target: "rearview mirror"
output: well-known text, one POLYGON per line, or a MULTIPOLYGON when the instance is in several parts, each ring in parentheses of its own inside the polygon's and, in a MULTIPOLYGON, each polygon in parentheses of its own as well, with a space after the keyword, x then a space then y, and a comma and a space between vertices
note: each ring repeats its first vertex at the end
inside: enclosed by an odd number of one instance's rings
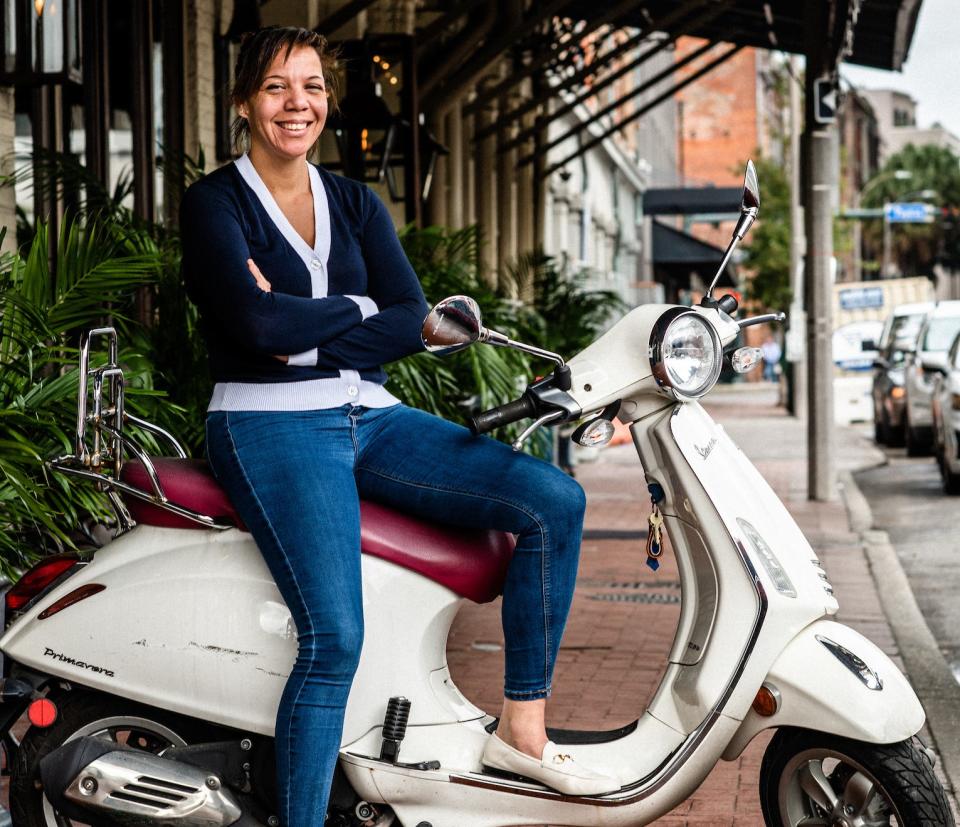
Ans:
POLYGON ((741 212, 753 211, 754 218, 760 207, 760 196, 758 179, 755 166, 751 160, 748 160, 745 172, 741 205, 741 212))
POLYGON ((427 350, 438 355, 446 355, 458 352, 478 341, 482 329, 480 309, 476 301, 467 296, 458 295, 443 299, 432 308, 424 321, 421 332, 422 340, 427 350))

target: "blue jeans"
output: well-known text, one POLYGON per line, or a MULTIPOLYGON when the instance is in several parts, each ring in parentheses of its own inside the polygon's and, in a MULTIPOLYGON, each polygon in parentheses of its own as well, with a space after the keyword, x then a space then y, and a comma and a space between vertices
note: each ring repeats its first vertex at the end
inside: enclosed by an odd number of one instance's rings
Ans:
POLYGON ((359 497, 380 502, 428 520, 474 528, 492 528, 517 534, 517 543, 504 585, 502 616, 505 639, 505 696, 519 701, 548 697, 554 666, 575 585, 585 501, 581 487, 556 468, 491 439, 474 437, 464 428, 405 405, 375 409, 351 406, 304 412, 215 412, 207 418, 207 452, 212 469, 255 539, 292 614, 298 630, 299 653, 281 699, 276 728, 279 813, 284 827, 322 827, 342 732, 344 710, 359 658, 363 635, 360 559, 359 497))

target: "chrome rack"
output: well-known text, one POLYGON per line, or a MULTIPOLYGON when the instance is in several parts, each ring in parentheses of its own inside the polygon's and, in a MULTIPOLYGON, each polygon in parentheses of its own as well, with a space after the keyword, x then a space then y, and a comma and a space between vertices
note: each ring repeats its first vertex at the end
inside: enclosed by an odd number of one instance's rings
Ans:
POLYGON ((209 528, 222 530, 234 527, 231 523, 221 521, 170 501, 164 492, 154 464, 144 449, 124 433, 124 425, 129 423, 166 440, 180 459, 185 459, 187 454, 174 436, 164 429, 127 412, 124 406, 124 375, 118 361, 118 336, 113 327, 91 329, 81 335, 79 351, 79 378, 77 424, 73 453, 51 458, 45 463, 48 467, 66 474, 94 482, 98 489, 106 493, 116 514, 121 532, 129 530, 135 524, 119 493, 128 494, 209 528), (131 454, 143 465, 150 482, 151 492, 126 483, 120 479, 125 451, 131 454), (91 342, 98 337, 107 338, 108 358, 106 364, 90 368, 91 342))

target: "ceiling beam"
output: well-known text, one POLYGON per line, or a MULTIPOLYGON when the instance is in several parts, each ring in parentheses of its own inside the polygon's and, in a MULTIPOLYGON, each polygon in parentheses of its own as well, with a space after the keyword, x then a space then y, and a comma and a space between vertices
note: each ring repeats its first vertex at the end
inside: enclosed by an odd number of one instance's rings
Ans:
MULTIPOLYGON (((544 65, 556 58, 560 58, 568 52, 562 47, 567 44, 563 44, 559 48, 546 50, 496 85, 486 91, 486 95, 490 97, 498 97, 508 90, 534 74, 544 65)), ((575 33, 574 37, 579 40, 585 38, 605 24, 614 20, 636 6, 637 0, 623 0, 596 18, 590 20, 584 30, 575 33)), ((485 105, 478 100, 463 108, 463 114, 468 115, 485 105)), ((688 5, 698 6, 706 0, 688 0, 688 5)))
MULTIPOLYGON (((560 169, 568 163, 606 140, 632 122, 640 118, 649 111, 727 60, 745 47, 741 45, 733 45, 726 51, 690 75, 638 109, 624 119, 580 146, 577 150, 562 160, 551 165, 544 170, 543 175, 545 177, 560 169)), ((521 160, 518 165, 528 164, 535 160, 535 153, 521 160)))
POLYGON ((435 20, 416 32, 418 58, 424 49, 432 45, 433 40, 448 30, 455 22, 471 12, 478 6, 487 0, 465 0, 457 2, 454 10, 443 13, 435 20))
MULTIPOLYGON (((539 118, 538 123, 520 132, 502 149, 506 150, 522 143, 534 135, 544 124, 570 113, 578 106, 674 43, 676 39, 691 27, 709 22, 718 16, 734 0, 724 0, 688 22, 683 21, 686 15, 674 13, 665 18, 657 24, 657 29, 666 31, 668 36, 639 55, 634 61, 621 67, 592 86, 573 101, 539 118)), ((559 87, 549 87, 543 94, 526 102, 516 109, 499 117, 498 126, 503 126, 505 122, 521 117, 547 100, 556 97, 559 87)), ((585 68, 570 78, 563 81, 563 86, 569 87, 579 82, 625 51, 618 47, 600 60, 600 66, 594 64, 585 68)), ((627 43, 638 45, 648 37, 642 34, 627 43)), ((484 137, 490 128, 477 134, 477 139, 484 137)), ((639 91, 649 88, 651 83, 647 81, 639 91)), ((661 73, 657 79, 666 76, 661 73)))
MULTIPOLYGON (((590 121, 580 122, 561 135, 538 147, 534 154, 543 154, 589 127, 591 123, 596 121, 620 107, 625 101, 636 97, 698 58, 716 46, 716 42, 707 42, 679 60, 649 78, 624 96, 591 115, 590 121)), ((567 114, 601 90, 598 86, 588 94, 583 95, 537 122, 536 128, 542 128, 543 124, 567 114)), ((523 133, 502 147, 504 151, 525 139, 523 133)), ((649 54, 645 54, 627 68, 631 70, 638 64, 646 60, 649 54)))
POLYGON ((377 0, 351 0, 335 11, 318 24, 314 30, 323 35, 331 35, 373 4, 377 0))
POLYGON ((462 93, 476 82, 494 61, 505 51, 531 32, 545 20, 557 14, 573 0, 549 0, 535 13, 531 13, 516 25, 507 27, 488 42, 456 72, 430 94, 424 102, 424 111, 431 112, 434 117, 444 116, 462 93))

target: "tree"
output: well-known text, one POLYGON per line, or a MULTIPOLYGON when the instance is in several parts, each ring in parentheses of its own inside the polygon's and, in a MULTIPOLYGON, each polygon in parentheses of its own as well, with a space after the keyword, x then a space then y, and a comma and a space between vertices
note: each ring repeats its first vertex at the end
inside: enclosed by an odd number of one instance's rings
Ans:
POLYGON ((782 165, 769 158, 757 157, 755 161, 761 193, 761 207, 758 220, 744 246, 745 254, 743 265, 752 275, 747 283, 746 292, 748 299, 760 305, 765 309, 776 311, 788 309, 792 298, 790 286, 790 248, 791 240, 790 217, 790 188, 789 181, 782 165))
MULTIPOLYGON (((956 217, 960 204, 960 158, 949 148, 932 145, 917 146, 910 144, 889 158, 875 180, 884 175, 884 180, 871 188, 864 200, 864 207, 881 207, 887 202, 924 200, 936 208, 935 219, 931 224, 899 224, 892 227, 893 256, 904 275, 925 275, 930 273, 934 264, 939 262, 949 267, 960 267, 960 224, 956 217), (909 171, 909 177, 894 175, 899 170, 909 171)), ((882 255, 882 221, 875 221, 865 227, 864 235, 876 259, 882 255)))

